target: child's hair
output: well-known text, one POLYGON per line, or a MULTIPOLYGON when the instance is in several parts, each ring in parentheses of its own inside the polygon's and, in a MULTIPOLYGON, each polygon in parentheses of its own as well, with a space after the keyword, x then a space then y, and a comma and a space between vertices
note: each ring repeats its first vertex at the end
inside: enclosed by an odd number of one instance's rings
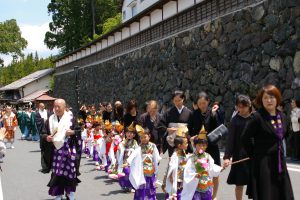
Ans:
POLYGON ((148 128, 144 128, 144 133, 150 136, 151 136, 150 130, 148 128))
POLYGON ((185 140, 186 138, 178 136, 176 136, 174 140, 174 144, 175 148, 178 148, 180 144, 181 146, 184 142, 184 138, 185 140))
POLYGON ((99 122, 95 122, 97 123, 94 123, 92 127, 95 128, 99 126, 101 126, 101 124, 99 122))
POLYGON ((194 142, 195 147, 197 143, 198 144, 208 143, 207 139, 200 139, 196 137, 193 142, 194 142))

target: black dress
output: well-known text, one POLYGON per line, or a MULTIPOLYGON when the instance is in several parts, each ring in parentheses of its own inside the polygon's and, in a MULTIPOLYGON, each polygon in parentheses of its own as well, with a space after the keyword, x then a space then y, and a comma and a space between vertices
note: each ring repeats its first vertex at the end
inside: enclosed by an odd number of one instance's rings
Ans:
MULTIPOLYGON (((250 185, 251 190, 249 191, 254 200, 293 200, 294 197, 289 175, 286 164, 285 158, 283 154, 283 139, 278 139, 278 129, 275 129, 272 124, 269 113, 265 109, 260 109, 250 117, 251 118, 247 124, 241 138, 244 146, 248 154, 251 158, 250 185), (281 171, 279 170, 281 165, 281 171)), ((287 121, 285 115, 278 111, 283 129, 283 136, 286 136, 287 130, 287 121)))
MULTIPOLYGON (((229 135, 226 142, 226 148, 225 152, 224 159, 228 159, 232 158, 232 162, 237 161, 248 157, 248 156, 245 150, 242 146, 241 139, 241 135, 245 127, 247 122, 250 120, 250 116, 246 118, 243 117, 238 114, 231 120, 229 127, 229 135)), ((228 184, 233 184, 238 186, 247 185, 249 181, 249 161, 243 161, 245 162, 238 163, 231 166, 230 172, 227 181, 228 184)))
POLYGON ((168 150, 169 156, 170 158, 174 150, 174 147, 171 147, 168 143, 166 139, 168 134, 167 131, 167 129, 170 123, 184 123, 188 124, 188 129, 190 130, 189 124, 191 124, 190 121, 192 117, 192 111, 190 110, 186 107, 184 107, 180 114, 178 110, 175 106, 166 111, 162 117, 158 125, 159 134, 162 135, 163 135, 163 153, 167 150, 168 150))
MULTIPOLYGON (((207 133, 208 134, 216 128, 221 124, 220 118, 217 112, 215 116, 212 115, 211 109, 208 109, 206 113, 202 113, 199 108, 193 112, 193 114, 190 126, 191 128, 190 134, 193 136, 198 135, 201 129, 201 128, 203 124, 207 133)), ((206 150, 206 152, 210 154, 214 160, 214 163, 220 166, 221 166, 220 153, 219 149, 218 144, 216 144, 208 142, 208 146, 206 150)))
POLYGON ((126 127, 130 126, 133 121, 135 125, 136 124, 138 123, 138 114, 137 112, 136 116, 132 116, 130 113, 126 113, 124 116, 124 127, 126 127))

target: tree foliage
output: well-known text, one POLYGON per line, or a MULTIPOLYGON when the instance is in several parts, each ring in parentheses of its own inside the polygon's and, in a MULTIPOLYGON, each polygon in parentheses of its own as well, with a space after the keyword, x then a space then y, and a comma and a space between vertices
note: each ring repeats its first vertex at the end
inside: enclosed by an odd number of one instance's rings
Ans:
POLYGON ((115 28, 119 26, 120 25, 122 21, 122 17, 121 13, 118 13, 117 15, 111 18, 109 18, 104 22, 103 26, 103 30, 102 34, 105 34, 111 31, 115 28))
POLYGON ((25 57, 23 57, 18 61, 15 60, 10 64, 6 67, 4 67, 0 68, 0 86, 6 85, 21 78, 30 74, 36 71, 49 68, 54 67, 51 56, 50 58, 39 58, 37 52, 34 54, 29 54, 25 57))
MULTIPOLYGON (((22 56, 22 50, 27 47, 27 42, 23 37, 22 39, 20 28, 19 28, 15 19, 10 19, 12 20, 7 20, 3 22, 0 22, 0 54, 11 55, 15 58, 19 56, 22 56)), ((0 65, 3 65, 3 61, 0 57, 0 65)))
POLYGON ((52 15, 52 20, 49 24, 50 31, 45 34, 45 38, 44 42, 50 49, 57 48, 61 49, 61 53, 64 54, 72 51, 78 48, 84 44, 90 41, 99 35, 103 33, 103 25, 106 19, 116 16, 120 7, 120 0, 52 0, 48 5, 48 13, 52 15), (93 19, 96 24, 94 32, 93 28, 93 19), (93 14, 92 9, 94 9, 95 17, 93 18, 93 14))

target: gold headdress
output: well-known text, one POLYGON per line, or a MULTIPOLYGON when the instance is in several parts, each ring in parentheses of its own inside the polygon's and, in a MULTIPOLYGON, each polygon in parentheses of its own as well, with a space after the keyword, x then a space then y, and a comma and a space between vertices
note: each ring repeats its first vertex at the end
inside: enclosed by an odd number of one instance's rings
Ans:
POLYGON ((179 127, 176 132, 176 136, 185 137, 187 137, 188 129, 186 126, 181 126, 183 127, 179 127))
POLYGON ((107 130, 111 130, 112 129, 112 125, 109 120, 105 120, 105 129, 107 130))
POLYGON ((101 116, 97 115, 96 114, 95 120, 96 122, 101 123, 103 122, 103 120, 101 116))
POLYGON ((141 136, 145 135, 145 130, 141 127, 143 126, 137 125, 136 124, 135 128, 138 135, 141 136))
POLYGON ((115 128, 118 133, 120 133, 124 130, 124 126, 118 121, 116 121, 115 124, 115 128))
POLYGON ((202 127, 198 135, 198 139, 203 140, 207 140, 207 134, 206 136, 207 132, 205 129, 204 125, 202 125, 202 127))
POLYGON ((127 130, 130 132, 135 132, 134 122, 133 121, 130 125, 130 126, 127 127, 127 130))
POLYGON ((84 120, 82 118, 78 118, 77 121, 78 125, 82 126, 83 124, 84 126, 84 120))

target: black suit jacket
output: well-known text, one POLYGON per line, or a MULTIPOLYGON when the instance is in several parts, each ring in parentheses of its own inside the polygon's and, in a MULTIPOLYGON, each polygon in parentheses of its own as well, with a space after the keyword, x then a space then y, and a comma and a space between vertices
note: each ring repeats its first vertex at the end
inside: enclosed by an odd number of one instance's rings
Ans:
POLYGON ((157 128, 161 118, 161 115, 158 113, 157 112, 156 118, 154 122, 151 121, 150 115, 146 112, 147 113, 142 114, 139 119, 138 122, 141 126, 146 127, 150 130, 151 136, 151 137, 150 141, 154 143, 159 147, 161 146, 162 142, 162 135, 158 133, 158 128, 157 128))

